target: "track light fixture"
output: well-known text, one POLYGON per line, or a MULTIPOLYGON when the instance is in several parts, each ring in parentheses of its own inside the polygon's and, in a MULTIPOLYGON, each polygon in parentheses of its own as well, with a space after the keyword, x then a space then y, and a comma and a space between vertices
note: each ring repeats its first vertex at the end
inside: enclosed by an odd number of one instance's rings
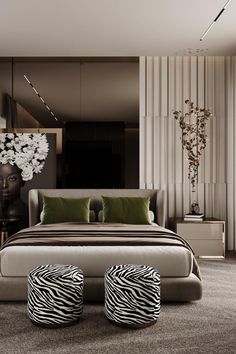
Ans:
POLYGON ((36 93, 39 98, 43 103, 47 109, 54 118, 57 122, 58 120, 58 119, 52 111, 50 107, 48 105, 44 100, 37 90, 25 74, 24 76, 25 80, 27 81, 32 88, 35 93, 36 93))
POLYGON ((231 0, 228 0, 222 9, 218 14, 216 17, 208 27, 205 31, 200 39, 200 41, 203 41, 204 37, 205 37, 212 27, 216 22, 225 10, 226 8, 229 4, 231 0))

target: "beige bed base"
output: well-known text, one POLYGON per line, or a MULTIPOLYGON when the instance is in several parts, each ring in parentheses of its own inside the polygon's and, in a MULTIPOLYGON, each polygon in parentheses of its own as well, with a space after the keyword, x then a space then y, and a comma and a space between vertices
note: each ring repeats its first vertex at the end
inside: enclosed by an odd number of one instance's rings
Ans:
MULTIPOLYGON (((90 189, 89 190, 83 189, 58 189, 52 190, 42 189, 40 190, 31 190, 29 193, 29 222, 31 227, 39 222, 39 218, 42 207, 42 199, 44 195, 54 197, 78 198, 87 196, 91 197, 91 209, 95 210, 96 214, 102 209, 102 203, 101 196, 128 196, 135 197, 150 196, 150 208, 154 213, 157 223, 161 226, 165 226, 165 212, 166 208, 165 199, 165 195, 162 190, 118 189, 104 189, 100 190, 90 189)), ((192 301, 201 299, 202 295, 202 285, 200 280, 192 273, 189 277, 161 278, 161 301, 192 301)), ((27 277, 3 277, 0 272, 0 301, 25 301, 27 298, 27 277)), ((104 278, 98 277, 84 278, 84 297, 85 301, 104 301, 104 278)))
MULTIPOLYGON (((191 274, 189 277, 175 278, 161 278, 161 301, 181 302, 185 302, 197 300, 201 299, 202 295, 202 289, 201 284, 199 280, 195 275, 191 274)), ((27 278, 23 277, 0 277, 0 301, 23 301, 27 300, 27 278)), ((84 301, 104 301, 104 278, 99 277, 95 278, 84 278, 84 301)))

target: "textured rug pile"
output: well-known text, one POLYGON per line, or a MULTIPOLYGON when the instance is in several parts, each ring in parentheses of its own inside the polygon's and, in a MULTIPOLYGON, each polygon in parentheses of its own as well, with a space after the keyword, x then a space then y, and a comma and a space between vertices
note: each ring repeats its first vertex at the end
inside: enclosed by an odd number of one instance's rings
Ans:
POLYGON ((162 304, 160 317, 155 325, 142 329, 137 330, 118 327, 108 322, 104 315, 102 304, 86 304, 81 320, 74 326, 57 329, 45 329, 34 326, 27 317, 25 303, 0 303, 0 354, 10 353, 14 354, 21 353, 59 354, 63 353, 94 354, 152 354, 161 353, 165 354, 172 353, 222 353, 236 353, 236 259, 229 259, 225 261, 201 261, 200 266, 203 278, 203 297, 201 301, 184 304, 172 304, 168 303, 162 304))

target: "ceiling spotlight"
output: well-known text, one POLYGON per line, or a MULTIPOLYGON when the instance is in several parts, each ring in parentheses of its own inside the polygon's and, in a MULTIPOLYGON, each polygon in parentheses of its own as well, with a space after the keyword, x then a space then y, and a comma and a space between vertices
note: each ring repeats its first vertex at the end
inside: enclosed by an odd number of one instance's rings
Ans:
POLYGON ((212 27, 216 22, 222 14, 226 8, 229 4, 231 0, 228 0, 222 9, 218 14, 216 17, 208 27, 205 31, 200 39, 200 41, 203 41, 204 37, 205 37, 212 27))
POLYGON ((203 49, 197 48, 186 48, 188 49, 184 49, 183 52, 184 55, 193 56, 203 56, 207 54, 208 48, 203 49))
POLYGON ((37 90, 25 74, 24 77, 26 81, 27 81, 32 88, 33 90, 37 95, 43 103, 47 109, 54 118, 57 122, 58 120, 58 119, 52 111, 50 107, 48 105, 44 100, 37 90))

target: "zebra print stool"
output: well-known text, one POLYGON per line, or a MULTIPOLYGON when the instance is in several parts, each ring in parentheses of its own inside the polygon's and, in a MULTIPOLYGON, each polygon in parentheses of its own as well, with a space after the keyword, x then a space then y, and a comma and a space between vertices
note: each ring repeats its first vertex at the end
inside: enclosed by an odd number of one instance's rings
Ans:
POLYGON ((105 313, 108 319, 119 325, 122 325, 132 327, 146 327, 156 322, 160 312, 160 276, 157 270, 149 266, 128 264, 129 265, 116 265, 109 268, 105 273, 105 313))
POLYGON ((42 265, 35 268, 28 274, 28 302, 27 309, 30 320, 35 324, 40 326, 51 327, 67 326, 77 321, 83 310, 83 273, 77 266, 56 264, 54 265, 42 265))

